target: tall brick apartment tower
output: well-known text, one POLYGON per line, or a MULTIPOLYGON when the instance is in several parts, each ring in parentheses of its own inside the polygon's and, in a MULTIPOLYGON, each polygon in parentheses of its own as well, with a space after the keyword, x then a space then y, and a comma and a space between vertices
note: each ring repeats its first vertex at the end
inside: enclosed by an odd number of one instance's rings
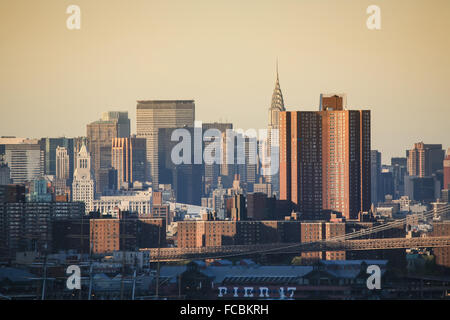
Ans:
POLYGON ((370 194, 370 110, 345 110, 345 95, 321 95, 319 111, 306 111, 280 112, 280 199, 289 200, 297 204, 301 212, 309 219, 323 219, 325 210, 340 212, 348 219, 355 219, 360 211, 368 211, 371 203, 370 194))

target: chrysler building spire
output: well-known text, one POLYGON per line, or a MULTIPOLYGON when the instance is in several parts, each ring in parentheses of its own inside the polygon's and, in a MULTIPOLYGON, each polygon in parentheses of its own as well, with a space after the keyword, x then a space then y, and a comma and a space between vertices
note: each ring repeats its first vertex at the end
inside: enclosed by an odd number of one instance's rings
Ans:
POLYGON ((267 156, 269 161, 264 160, 266 165, 263 165, 263 169, 266 182, 271 183, 273 192, 278 195, 279 187, 279 182, 278 165, 276 165, 279 152, 279 113, 286 110, 284 106, 284 101, 279 81, 278 62, 277 58, 276 67, 276 81, 269 110, 268 137, 267 135, 266 151, 265 156, 267 156))
POLYGON ((280 86, 279 79, 278 64, 278 60, 277 58, 276 69, 276 82, 272 97, 271 104, 271 106, 269 110, 269 128, 278 128, 278 115, 280 111, 285 111, 284 102, 282 92, 280 86))

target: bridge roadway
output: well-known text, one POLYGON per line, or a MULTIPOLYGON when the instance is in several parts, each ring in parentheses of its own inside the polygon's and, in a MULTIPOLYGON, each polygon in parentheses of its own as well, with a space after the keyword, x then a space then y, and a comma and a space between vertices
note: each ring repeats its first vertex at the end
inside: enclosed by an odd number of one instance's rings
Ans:
POLYGON ((159 261, 175 261, 196 259, 215 258, 231 256, 242 256, 256 254, 276 254, 280 253, 291 254, 297 254, 307 251, 332 251, 365 250, 397 249, 416 248, 450 247, 450 236, 444 237, 428 237, 406 238, 393 238, 371 239, 353 240, 331 241, 304 243, 282 243, 270 244, 248 245, 238 245, 215 247, 189 248, 159 248, 141 249, 141 251, 150 251, 150 259, 152 262, 159 261))

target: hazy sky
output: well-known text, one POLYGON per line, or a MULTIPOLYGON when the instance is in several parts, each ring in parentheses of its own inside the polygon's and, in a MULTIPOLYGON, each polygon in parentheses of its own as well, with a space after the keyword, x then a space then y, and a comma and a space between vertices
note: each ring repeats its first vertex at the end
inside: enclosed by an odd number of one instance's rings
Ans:
POLYGON ((99 118, 103 110, 128 110, 135 131, 136 99, 196 99, 196 120, 209 121, 232 121, 237 128, 262 128, 267 126, 268 110, 275 81, 275 60, 279 59, 280 82, 287 110, 318 110, 319 93, 346 92, 349 108, 367 108, 372 110, 372 148, 383 152, 383 162, 388 163, 391 156, 400 156, 416 142, 442 143, 446 149, 450 144, 450 0, 257 0, 32 0, 0 0, 0 134, 27 137, 86 135, 86 124, 99 118), (366 8, 373 4, 381 6, 382 30, 368 30, 366 8), (71 3, 81 7, 81 30, 68 30, 66 9, 71 3))

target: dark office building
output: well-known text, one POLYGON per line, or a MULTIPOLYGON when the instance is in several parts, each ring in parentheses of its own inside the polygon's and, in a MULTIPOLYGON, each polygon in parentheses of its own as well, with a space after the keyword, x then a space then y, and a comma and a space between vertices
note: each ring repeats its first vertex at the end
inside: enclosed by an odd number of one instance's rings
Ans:
POLYGON ((247 195, 247 216, 249 220, 266 220, 270 219, 270 218, 273 213, 273 204, 275 202, 271 200, 274 198, 268 198, 266 194, 262 193, 251 193, 247 195))
POLYGON ((139 248, 147 248, 166 247, 166 218, 139 218, 137 227, 138 243, 139 248))
MULTIPOLYGON (((174 164, 172 157, 172 151, 176 145, 183 142, 177 141, 172 141, 171 137, 174 130, 186 130, 187 135, 194 138, 194 130, 201 130, 201 128, 190 128, 186 127, 181 129, 171 128, 162 128, 158 130, 158 144, 159 184, 171 184, 175 192, 176 202, 197 205, 201 205, 203 167, 203 159, 197 165, 194 160, 195 153, 200 151, 194 149, 194 139, 192 138, 189 145, 190 150, 183 150, 183 152, 190 152, 190 163, 174 164)), ((199 156, 202 157, 201 151, 199 156)))
POLYGON ((432 202, 440 196, 440 184, 434 176, 427 177, 405 176, 405 193, 411 200, 427 202, 432 202))
POLYGON ((450 189, 445 189, 441 190, 441 201, 443 202, 450 203, 450 189))
POLYGON ((60 138, 42 138, 39 142, 41 148, 45 153, 44 158, 45 160, 44 171, 46 175, 56 175, 56 151, 57 147, 63 147, 67 149, 69 160, 69 181, 72 179, 74 171, 74 138, 69 138, 62 137, 60 138))
POLYGON ((25 192, 26 194, 25 186, 21 185, 15 185, 12 184, 8 185, 0 185, 0 204, 4 203, 25 202, 25 192))
POLYGON ((383 201, 382 195, 379 195, 379 186, 381 182, 381 168, 382 164, 381 161, 381 153, 376 150, 371 150, 371 201, 376 205, 378 202, 383 201))
POLYGON ((247 216, 246 199, 244 195, 240 194, 238 194, 231 198, 231 204, 232 202, 231 211, 231 220, 236 221, 242 221, 247 220, 247 216))
POLYGON ((394 190, 393 199, 398 199, 405 194, 404 179, 404 178, 407 173, 407 158, 401 158, 397 157, 395 158, 391 158, 392 175, 393 177, 394 190))
POLYGON ((53 240, 53 245, 52 247, 54 252, 64 251, 69 250, 74 250, 80 253, 89 253, 90 247, 90 226, 88 217, 83 217, 78 219, 58 220, 53 222, 52 234, 53 240))
POLYGON ((107 179, 104 181, 108 184, 107 185, 104 190, 104 191, 109 190, 116 190, 119 188, 118 185, 118 170, 117 170, 113 168, 109 168, 106 172, 107 172, 107 179))
POLYGON ((296 210, 297 206, 291 202, 287 200, 280 200, 273 197, 269 197, 263 193, 248 193, 247 196, 247 218, 250 220, 284 220, 286 216, 290 216, 292 212, 296 210))
POLYGON ((380 180, 378 193, 381 198, 380 201, 384 201, 387 194, 388 195, 394 196, 394 181, 392 172, 382 172, 380 175, 380 180))

